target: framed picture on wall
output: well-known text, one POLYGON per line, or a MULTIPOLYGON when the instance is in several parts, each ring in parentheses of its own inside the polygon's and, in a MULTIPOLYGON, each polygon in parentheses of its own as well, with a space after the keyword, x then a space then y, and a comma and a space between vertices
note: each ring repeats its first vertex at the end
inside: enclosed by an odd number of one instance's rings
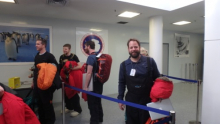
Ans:
POLYGON ((93 30, 89 28, 83 28, 77 27, 76 30, 76 53, 79 58, 81 62, 86 62, 88 55, 85 51, 85 44, 86 42, 91 40, 92 41, 95 43, 95 52, 100 53, 108 53, 108 30, 103 30, 93 29, 93 30))
POLYGON ((175 33, 175 37, 174 41, 175 41, 174 53, 174 57, 189 57, 190 51, 190 36, 188 35, 184 35, 175 33))
POLYGON ((47 48, 46 46, 47 51, 52 52, 52 27, 50 26, 27 25, 19 25, 4 23, 0 23, 0 51, 1 55, 0 60, 0 65, 10 65, 29 64, 33 64, 35 55, 36 55, 38 51, 37 51, 35 46, 36 42, 36 39, 41 38, 46 39, 47 41, 47 48))

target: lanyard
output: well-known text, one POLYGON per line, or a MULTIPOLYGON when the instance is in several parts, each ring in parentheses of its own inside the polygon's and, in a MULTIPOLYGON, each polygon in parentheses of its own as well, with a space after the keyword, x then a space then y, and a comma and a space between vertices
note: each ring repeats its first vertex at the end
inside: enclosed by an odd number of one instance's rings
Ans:
POLYGON ((138 63, 135 63, 134 66, 134 68, 132 63, 131 61, 132 69, 136 69, 135 68, 138 63))

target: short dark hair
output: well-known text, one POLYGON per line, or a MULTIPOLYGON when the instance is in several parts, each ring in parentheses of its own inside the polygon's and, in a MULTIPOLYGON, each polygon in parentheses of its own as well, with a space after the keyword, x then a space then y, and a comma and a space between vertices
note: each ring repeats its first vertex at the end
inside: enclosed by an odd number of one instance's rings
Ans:
POLYGON ((47 40, 43 38, 38 38, 37 41, 41 41, 42 44, 45 45, 46 48, 47 44, 47 40))
POLYGON ((63 47, 69 47, 67 48, 71 49, 71 45, 69 44, 64 44, 63 47))
POLYGON ((139 47, 140 47, 140 42, 136 39, 132 38, 130 39, 129 39, 127 43, 127 47, 129 48, 129 44, 132 40, 133 41, 137 42, 139 47))
POLYGON ((91 49, 95 49, 95 43, 94 42, 90 40, 91 41, 87 41, 85 44, 86 46, 90 46, 91 49))

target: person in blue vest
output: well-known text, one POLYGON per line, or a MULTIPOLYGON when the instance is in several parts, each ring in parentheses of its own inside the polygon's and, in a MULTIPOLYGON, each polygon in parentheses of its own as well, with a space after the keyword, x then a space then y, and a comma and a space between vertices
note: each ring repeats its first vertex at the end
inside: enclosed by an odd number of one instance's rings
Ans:
MULTIPOLYGON (((119 76, 119 80, 118 91, 119 91, 118 95, 118 99, 123 100, 126 87, 128 92, 126 93, 125 100, 129 102, 132 102, 137 104, 146 105, 146 104, 151 102, 150 95, 150 91, 153 84, 153 82, 156 78, 160 76, 156 63, 153 58, 147 57, 140 54, 140 42, 136 39, 129 39, 127 43, 128 50, 130 57, 126 60, 120 64, 119 76)), ((134 107, 128 106, 126 106, 126 113, 127 119, 126 124, 145 124, 147 120, 149 117, 149 112, 145 110, 138 109, 134 107)), ((125 109, 125 105, 120 103, 119 102, 119 107, 122 111, 123 110, 125 109)))

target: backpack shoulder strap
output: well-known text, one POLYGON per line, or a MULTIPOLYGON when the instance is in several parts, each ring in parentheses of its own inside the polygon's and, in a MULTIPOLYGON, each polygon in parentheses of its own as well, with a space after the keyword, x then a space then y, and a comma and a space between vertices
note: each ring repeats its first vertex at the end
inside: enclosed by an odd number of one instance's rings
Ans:
POLYGON ((73 59, 74 55, 76 54, 72 53, 71 54, 71 58, 69 59, 73 59))
MULTIPOLYGON (((97 61, 98 59, 96 56, 95 61, 96 61, 95 64, 95 69, 92 70, 93 82, 97 80, 96 79, 95 73, 98 72, 98 66, 99 66, 97 61)), ((97 55, 95 54, 90 54, 93 55, 97 55)), ((88 65, 87 64, 87 66, 88 66, 88 65)), ((86 71, 87 71, 87 70, 86 69, 86 71)))
MULTIPOLYGON (((74 59, 72 58, 76 55, 73 53, 71 53, 71 55, 70 59, 74 59)), ((65 55, 64 53, 61 57, 61 61, 63 62, 63 58, 65 55)))
POLYGON ((147 68, 148 66, 147 70, 148 68, 147 72, 149 72, 148 75, 150 78, 152 75, 151 66, 150 57, 146 57, 147 59, 147 68))
POLYGON ((126 67, 125 62, 124 60, 122 64, 123 66, 123 70, 124 76, 123 74, 125 80, 126 78, 126 67))

